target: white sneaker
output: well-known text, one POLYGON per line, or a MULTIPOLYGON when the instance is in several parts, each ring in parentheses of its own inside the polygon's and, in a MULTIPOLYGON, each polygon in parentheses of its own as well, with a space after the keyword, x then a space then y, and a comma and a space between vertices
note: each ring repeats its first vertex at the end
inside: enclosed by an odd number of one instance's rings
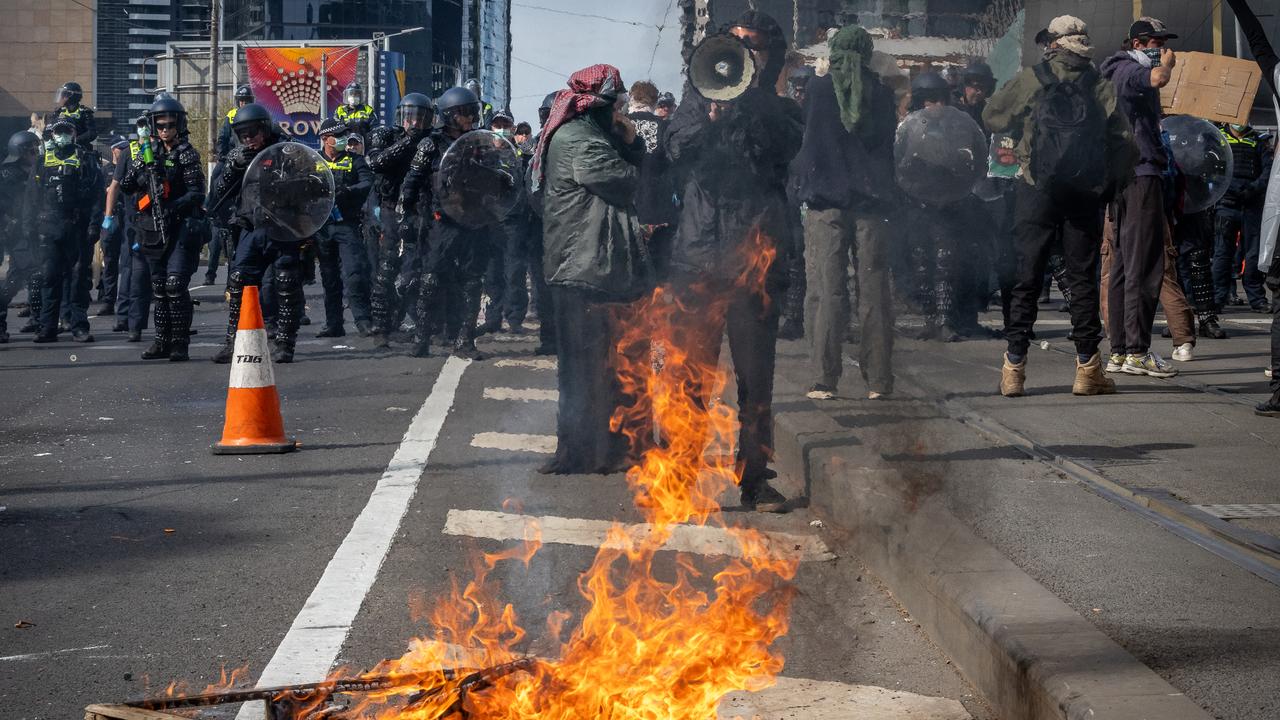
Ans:
POLYGON ((1111 353, 1108 358, 1108 361, 1105 368, 1105 372, 1112 373, 1118 373, 1123 371, 1125 355, 1121 353, 1111 353))
POLYGON ((1178 370, 1153 351, 1148 351, 1145 355, 1128 354, 1125 360, 1123 368, 1124 373, 1136 375, 1144 375, 1159 378, 1170 378, 1178 375, 1178 370))
POLYGON ((812 386, 810 390, 805 394, 807 398, 815 400, 830 400, 835 398, 835 388, 818 383, 812 386))
POLYGON ((1264 373, 1265 377, 1270 378, 1274 377, 1273 376, 1273 370, 1270 368, 1266 368, 1265 370, 1264 368, 1264 373))
POLYGON ((1172 359, 1181 362, 1191 362, 1194 358, 1194 345, 1190 343, 1186 343, 1176 347, 1172 354, 1172 359))

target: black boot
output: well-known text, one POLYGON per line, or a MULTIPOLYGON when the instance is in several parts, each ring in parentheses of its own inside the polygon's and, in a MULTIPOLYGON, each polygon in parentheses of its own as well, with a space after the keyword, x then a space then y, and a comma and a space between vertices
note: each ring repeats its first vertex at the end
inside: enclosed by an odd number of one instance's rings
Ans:
POLYGON ((170 300, 166 298, 153 298, 154 311, 153 315, 155 336, 152 344, 141 355, 142 360, 152 360, 168 358, 170 356, 171 328, 170 300))
POLYGON ((1256 406, 1254 411, 1257 415, 1269 417, 1280 417, 1280 390, 1276 390, 1269 399, 1265 402, 1256 406))
POLYGON ((180 362, 189 360, 188 350, 193 310, 190 296, 170 299, 170 346, 169 361, 174 362, 180 362))
POLYGON ((478 329, 476 324, 479 313, 482 284, 480 279, 466 280, 462 290, 462 322, 458 336, 453 349, 453 355, 459 357, 476 361, 484 360, 487 356, 478 350, 475 344, 478 329))
POLYGON ((278 308, 276 320, 276 330, 274 348, 272 354, 272 362, 286 364, 293 361, 297 334, 304 310, 304 301, 301 278, 297 272, 278 272, 276 277, 278 308))
POLYGON ((1227 339, 1228 335, 1220 326, 1218 318, 1216 314, 1211 314, 1200 319, 1198 331, 1198 335, 1205 338, 1216 339, 1227 339))
POLYGON ((223 346, 219 350, 212 358, 213 362, 220 364, 229 364, 234 354, 234 345, 241 309, 241 303, 243 294, 242 286, 233 280, 227 292, 228 302, 228 326, 223 346))

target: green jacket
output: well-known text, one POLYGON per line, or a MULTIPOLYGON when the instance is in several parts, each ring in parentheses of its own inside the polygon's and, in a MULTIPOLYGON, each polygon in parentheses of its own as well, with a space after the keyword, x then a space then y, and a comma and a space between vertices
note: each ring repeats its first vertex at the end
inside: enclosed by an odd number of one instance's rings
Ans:
POLYGON ((587 116, 581 116, 556 129, 546 152, 543 200, 544 241, 543 264, 548 285, 573 287, 601 292, 604 300, 629 301, 637 298, 650 288, 650 263, 635 209, 635 199, 639 186, 639 168, 624 157, 627 150, 616 136, 602 129, 587 116))
MULTIPOLYGON (((1017 141, 1016 150, 1023 172, 1022 178, 1029 184, 1036 184, 1030 170, 1031 145, 1034 129, 1032 119, 1034 102, 1042 86, 1031 67, 1027 67, 1002 87, 990 98, 982 115, 984 122, 990 132, 1007 132, 1017 141)), ((1130 124, 1122 112, 1118 112, 1115 86, 1099 75, 1094 87, 1096 97, 1107 117, 1106 142, 1106 156, 1111 162, 1109 170, 1111 184, 1118 188, 1131 177, 1138 154, 1130 124)), ((1089 59, 1064 50, 1050 51, 1046 58, 1054 75, 1063 80, 1077 80, 1092 64, 1089 59)))

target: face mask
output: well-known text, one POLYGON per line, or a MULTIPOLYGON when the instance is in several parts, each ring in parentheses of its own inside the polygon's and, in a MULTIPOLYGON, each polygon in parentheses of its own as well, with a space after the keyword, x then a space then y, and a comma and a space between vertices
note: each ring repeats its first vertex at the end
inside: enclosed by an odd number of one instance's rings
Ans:
POLYGON ((1246 129, 1246 126, 1235 124, 1231 124, 1230 126, 1235 132, 1243 134, 1246 129))
POLYGON ((347 138, 338 138, 335 142, 334 147, 335 151, 340 153, 345 151, 347 147, 347 138))
POLYGON ((510 138, 512 135, 512 130, 508 128, 498 129, 492 130, 495 134, 503 138, 510 138))
POLYGON ((1152 62, 1152 66, 1156 67, 1160 66, 1162 48, 1155 47, 1157 48, 1147 48, 1142 50, 1142 53, 1148 57, 1152 62))
POLYGON ((73 142, 72 136, 67 134, 55 134, 53 137, 53 142, 56 147, 63 148, 70 146, 73 142))

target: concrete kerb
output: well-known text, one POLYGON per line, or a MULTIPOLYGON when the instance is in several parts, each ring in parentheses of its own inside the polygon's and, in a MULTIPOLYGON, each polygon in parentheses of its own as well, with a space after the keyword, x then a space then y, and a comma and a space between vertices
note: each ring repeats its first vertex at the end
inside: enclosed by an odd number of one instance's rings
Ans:
POLYGON ((928 479, 906 477, 848 429, 808 402, 775 407, 776 460, 783 471, 804 478, 811 506, 830 528, 834 543, 854 553, 876 574, 998 713, 1009 720, 1208 720, 1209 715, 1025 573, 950 512, 928 479))

